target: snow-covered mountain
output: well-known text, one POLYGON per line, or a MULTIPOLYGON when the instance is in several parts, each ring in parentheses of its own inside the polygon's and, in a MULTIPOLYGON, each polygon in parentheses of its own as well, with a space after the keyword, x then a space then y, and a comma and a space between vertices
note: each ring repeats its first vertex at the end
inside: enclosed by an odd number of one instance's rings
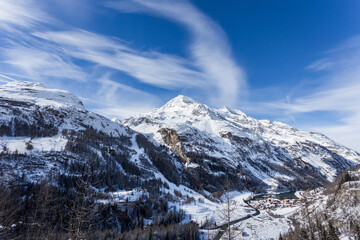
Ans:
MULTIPOLYGON (((224 193, 224 186, 229 183, 231 188, 238 191, 231 192, 233 199, 240 203, 237 218, 248 215, 248 206, 242 200, 257 192, 282 191, 312 188, 333 180, 342 171, 360 162, 360 154, 335 143, 322 134, 304 132, 282 123, 263 120, 259 121, 247 116, 240 111, 227 108, 213 109, 183 96, 175 98, 162 107, 144 115, 117 122, 87 110, 76 96, 65 91, 44 88, 39 83, 21 82, 12 82, 0 87, 0 185, 18 186, 18 190, 32 196, 37 191, 33 186, 51 185, 59 195, 65 193, 71 198, 76 190, 85 187, 79 183, 86 183, 86 187, 98 195, 92 201, 109 206, 106 226, 129 230, 138 225, 143 216, 149 224, 156 216, 160 219, 169 219, 167 215, 175 205, 184 213, 177 223, 193 221, 199 224, 206 222, 222 222, 217 213, 224 205, 219 201, 224 193), (131 201, 134 207, 123 207, 126 201, 131 201)), ((264 212, 257 218, 252 219, 253 224, 259 226, 257 234, 268 236, 269 232, 264 230, 264 220, 275 237, 289 229, 290 223, 287 219, 276 219, 264 212)), ((14 218, 14 223, 8 223, 9 229, 14 225, 23 222, 14 218)))
POLYGON ((149 113, 127 119, 122 122, 132 129, 147 135, 151 139, 161 145, 166 145, 183 160, 186 165, 186 170, 204 185, 209 192, 215 184, 205 185, 211 182, 223 183, 227 175, 233 186, 238 189, 263 190, 286 190, 313 187, 333 180, 342 171, 360 162, 360 154, 336 143, 322 134, 318 133, 301 131, 284 123, 253 119, 242 112, 225 107, 220 109, 214 109, 196 102, 190 98, 180 95, 167 103, 162 107, 149 113))
POLYGON ((5 180, 22 178, 29 181, 37 181, 45 177, 57 175, 71 176, 84 170, 84 166, 95 165, 99 168, 98 176, 104 178, 101 185, 106 188, 117 189, 122 189, 130 187, 140 187, 144 184, 148 184, 153 179, 161 189, 162 182, 170 181, 178 184, 182 178, 180 177, 181 161, 165 147, 155 146, 142 135, 118 123, 112 121, 107 118, 85 109, 79 98, 66 91, 45 88, 38 83, 26 82, 11 82, 0 87, 0 172, 5 180), (165 168, 172 168, 171 172, 165 171, 165 168))
POLYGON ((20 82, 16 81, 0 86, 0 136, 6 135, 15 137, 20 136, 29 136, 33 137, 58 135, 63 130, 83 130, 89 127, 107 134, 118 136, 125 135, 130 137, 128 129, 120 124, 115 123, 100 115, 87 111, 78 97, 68 92, 61 90, 44 88, 40 83, 26 82, 20 82))
MULTIPOLYGON (((183 212, 187 210, 176 211, 176 208, 168 208, 168 202, 180 205, 180 201, 190 203, 200 199, 202 205, 215 208, 217 205, 193 190, 197 186, 191 184, 187 173, 183 171, 185 164, 165 146, 156 146, 141 134, 137 133, 121 124, 87 110, 76 96, 64 91, 47 89, 37 83, 23 82, 12 82, 0 87, 0 239, 59 239, 80 238, 93 239, 116 238, 132 239, 127 232, 145 223, 150 224, 157 219, 160 224, 177 224, 185 219, 183 223, 175 226, 176 234, 191 229, 197 235, 197 228, 183 212)), ((157 229, 153 235, 163 240, 168 231, 158 229, 158 224, 154 224, 157 229)), ((142 234, 148 236, 148 228, 142 234)))
POLYGON ((23 175, 30 180, 40 179, 54 171, 58 174, 75 174, 80 165, 88 164, 89 159, 96 161, 101 168, 103 176, 110 179, 103 185, 117 189, 124 188, 124 178, 131 186, 148 184, 151 179, 171 186, 179 191, 183 188, 190 188, 208 195, 222 190, 225 183, 229 182, 233 189, 257 192, 272 191, 284 191, 309 188, 321 185, 332 180, 342 171, 360 162, 360 154, 333 142, 322 134, 304 132, 282 123, 263 120, 259 121, 247 116, 240 111, 227 108, 213 109, 203 104, 197 103, 188 97, 180 96, 170 101, 162 107, 144 115, 127 119, 123 123, 115 122, 85 109, 79 98, 65 91, 44 88, 39 83, 21 82, 12 82, 0 87, 0 162, 3 175, 15 177, 23 175))

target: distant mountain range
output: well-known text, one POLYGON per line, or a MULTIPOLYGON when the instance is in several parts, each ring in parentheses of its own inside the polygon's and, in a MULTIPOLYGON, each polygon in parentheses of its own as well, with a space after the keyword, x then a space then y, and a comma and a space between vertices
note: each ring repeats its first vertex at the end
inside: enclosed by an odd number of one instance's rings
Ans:
POLYGON ((150 180, 181 186, 209 195, 223 189, 224 181, 229 181, 232 189, 255 192, 278 191, 313 188, 333 180, 343 170, 360 163, 360 154, 336 143, 322 134, 301 131, 283 123, 264 120, 257 120, 247 116, 241 111, 228 108, 214 109, 181 95, 173 99, 160 108, 149 113, 127 119, 121 122, 115 122, 85 109, 79 98, 65 91, 45 88, 38 83, 24 82, 12 82, 0 87, 0 141, 2 156, 0 163, 3 174, 9 179, 23 176, 30 181, 44 177, 52 172, 71 173, 72 165, 80 164, 90 157, 100 163, 104 176, 110 179, 104 185, 111 189, 122 189, 123 185, 115 183, 108 170, 119 178, 127 178, 130 185, 143 185, 150 180), (17 158, 15 168, 11 153, 21 155, 22 161, 17 158))
POLYGON ((240 111, 228 108, 214 109, 181 95, 149 113, 116 122, 87 110, 77 96, 65 91, 45 88, 38 83, 26 82, 10 82, 0 87, 0 238, 51 239, 82 238, 97 239, 160 239, 200 239, 198 228, 207 224, 225 223, 219 217, 218 211, 223 205, 224 196, 231 193, 238 203, 244 204, 242 200, 258 193, 268 193, 315 189, 302 195, 316 201, 301 204, 290 210, 295 211, 292 223, 287 215, 279 218, 263 211, 256 217, 246 217, 248 205, 238 206, 237 218, 251 219, 246 224, 251 230, 253 225, 257 230, 253 232, 256 236, 269 236, 276 237, 283 232, 288 239, 301 239, 310 225, 312 234, 333 234, 335 225, 340 231, 340 236, 360 234, 357 209, 359 196, 359 172, 360 154, 336 143, 320 133, 305 132, 280 122, 253 119, 240 111), (325 226, 306 220, 306 210, 311 210, 313 218, 328 221, 325 226), (318 212, 327 207, 331 207, 325 215, 318 212), (292 229, 293 222, 299 223, 292 229), (326 189, 316 188, 326 185, 326 189), (347 219, 346 225, 341 219, 347 219), (342 172, 351 167, 350 171, 342 172))

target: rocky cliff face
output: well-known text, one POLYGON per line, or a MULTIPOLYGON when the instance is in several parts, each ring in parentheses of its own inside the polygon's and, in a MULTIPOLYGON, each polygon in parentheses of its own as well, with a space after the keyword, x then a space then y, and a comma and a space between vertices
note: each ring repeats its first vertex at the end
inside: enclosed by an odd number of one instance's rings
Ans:
MULTIPOLYGON (((360 157, 358 153, 336 143, 320 133, 312 133, 301 131, 284 123, 265 120, 257 120, 245 115, 241 111, 228 108, 213 109, 203 104, 198 103, 185 96, 178 96, 160 108, 146 114, 124 120, 123 124, 134 130, 144 134, 158 144, 167 146, 185 162, 187 171, 205 183, 208 178, 215 179, 222 184, 227 175, 230 179, 234 188, 243 189, 251 189, 255 191, 274 190, 285 191, 291 189, 298 189, 319 186, 334 179, 340 172, 360 162, 360 157)), ((207 190, 212 190, 211 186, 207 186, 207 190)))
POLYGON ((166 145, 170 147, 171 151, 177 154, 180 158, 186 162, 187 162, 187 157, 185 156, 184 155, 185 152, 183 150, 182 143, 180 139, 178 134, 174 130, 166 128, 162 128, 157 131, 161 134, 162 138, 166 145))

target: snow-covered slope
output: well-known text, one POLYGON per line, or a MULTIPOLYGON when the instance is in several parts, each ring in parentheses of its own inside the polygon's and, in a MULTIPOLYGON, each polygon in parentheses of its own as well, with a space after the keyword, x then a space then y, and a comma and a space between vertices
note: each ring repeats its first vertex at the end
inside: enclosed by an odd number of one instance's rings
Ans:
MULTIPOLYGON (((324 229, 329 229, 330 222, 336 230, 336 233, 340 239, 358 239, 360 232, 360 164, 341 173, 333 182, 328 184, 324 187, 322 187, 309 191, 300 192, 300 197, 301 207, 290 216, 292 218, 310 235, 320 236, 325 234, 324 229)), ((291 238, 291 236, 297 235, 300 229, 295 227, 289 234, 289 239, 300 239, 298 238, 291 238)), ((328 236, 322 239, 333 239, 328 236)))
POLYGON ((168 146, 171 150, 180 156, 186 164, 187 170, 191 172, 201 180, 205 180, 210 177, 214 177, 221 182, 225 175, 229 176, 234 187, 261 190, 283 190, 295 188, 306 188, 322 184, 332 180, 342 171, 360 162, 360 154, 336 143, 320 133, 311 133, 298 130, 284 123, 253 119, 242 112, 225 107, 220 109, 214 109, 196 102, 190 98, 180 95, 167 103, 162 107, 146 114, 130 118, 123 121, 125 125, 136 131, 146 134, 158 143, 168 146))
POLYGON ((105 166, 114 166, 110 169, 144 179, 160 179, 164 182, 181 184, 208 195, 222 190, 225 182, 229 182, 233 189, 257 192, 262 191, 285 191, 295 189, 302 189, 317 186, 332 180, 337 174, 360 161, 360 154, 337 144, 321 134, 304 132, 282 123, 263 120, 259 121, 247 116, 240 111, 227 108, 213 109, 184 96, 180 96, 170 101, 162 107, 142 116, 131 118, 124 121, 127 126, 86 110, 80 100, 72 94, 65 91, 44 88, 39 83, 21 82, 12 82, 0 87, 0 141, 3 169, 14 169, 11 162, 3 159, 12 159, 14 154, 23 154, 24 168, 41 166, 35 172, 40 175, 52 168, 61 169, 51 156, 57 154, 56 161, 63 163, 70 159, 74 162, 90 158, 95 159, 105 166))
POLYGON ((188 195, 198 198, 203 195, 192 190, 202 190, 202 186, 192 178, 185 169, 185 163, 165 146, 160 146, 151 142, 143 135, 132 130, 120 123, 116 122, 87 110, 76 96, 66 91, 45 88, 38 83, 26 82, 13 82, 0 86, 0 175, 3 182, 15 180, 22 182, 37 181, 53 178, 57 179, 56 184, 68 184, 68 178, 83 175, 86 168, 91 167, 95 178, 103 190, 114 191, 137 188, 148 190, 158 195, 160 191, 173 194, 175 190, 183 193, 185 199, 188 195))
MULTIPOLYGON (((282 123, 254 119, 237 110, 227 108, 213 109, 183 96, 175 98, 162 107, 144 115, 128 119, 121 123, 113 121, 85 109, 80 100, 72 94, 61 90, 46 89, 37 83, 23 82, 12 82, 0 87, 0 178, 2 183, 11 182, 18 183, 39 181, 45 179, 54 185, 71 189, 75 178, 90 176, 90 182, 104 197, 101 202, 121 201, 125 196, 132 195, 135 202, 141 196, 135 192, 144 192, 156 198, 167 196, 171 201, 171 206, 177 206, 188 214, 187 220, 192 219, 200 224, 206 220, 213 219, 217 221, 217 211, 221 205, 218 200, 222 197, 225 184, 229 184, 232 189, 239 190, 239 196, 247 197, 256 192, 271 191, 284 191, 314 187, 332 180, 340 171, 356 164, 360 159, 359 154, 335 143, 322 134, 303 132, 282 123), (106 198, 106 192, 112 193, 113 198, 106 198)), ((264 235, 268 234, 263 226, 263 219, 268 217, 266 213, 262 213, 261 218, 253 220, 264 235)), ((286 221, 269 219, 283 231, 288 228, 286 221)), ((243 205, 238 213, 242 216, 248 213, 243 205)))
POLYGON ((140 186, 139 177, 144 181, 159 178, 164 170, 158 168, 160 160, 154 163, 154 159, 160 156, 164 162, 161 166, 173 168, 173 172, 168 172, 164 174, 170 181, 179 182, 180 180, 175 164, 178 158, 165 148, 160 148, 147 141, 146 138, 121 124, 85 109, 79 98, 66 91, 45 88, 38 83, 28 82, 11 82, 0 86, 0 171, 4 179, 14 179, 20 177, 30 181, 37 181, 52 174, 61 175, 77 174, 82 165, 89 165, 90 159, 101 167, 102 176, 109 179, 105 185, 114 189, 120 189, 126 184, 131 185, 133 177, 140 186))
POLYGON ((55 108, 74 106, 74 107, 84 109, 83 105, 79 98, 72 94, 68 92, 62 90, 54 89, 49 89, 45 88, 38 82, 25 82, 13 81, 15 82, 10 82, 4 85, 0 86, 1 95, 2 99, 11 99, 24 102, 33 103, 41 107, 52 106, 57 107, 55 108))
POLYGON ((113 122, 104 117, 86 110, 78 97, 68 92, 60 90, 44 88, 40 83, 26 82, 20 82, 16 81, 0 86, 0 136, 4 135, 11 136, 51 136, 59 134, 63 129, 72 130, 83 130, 90 127, 107 134, 118 135, 128 135, 128 130, 123 126, 113 122))

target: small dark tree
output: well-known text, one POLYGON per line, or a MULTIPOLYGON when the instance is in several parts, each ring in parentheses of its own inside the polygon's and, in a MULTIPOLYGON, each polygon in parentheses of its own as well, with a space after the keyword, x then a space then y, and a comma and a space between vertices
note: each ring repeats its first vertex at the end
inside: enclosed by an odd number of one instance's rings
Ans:
POLYGON ((308 240, 309 238, 309 236, 307 230, 303 228, 302 227, 299 231, 300 240, 301 239, 308 240))
POLYGON ((26 142, 26 149, 29 151, 33 150, 34 148, 32 144, 31 145, 31 141, 27 141, 29 142, 26 142))
POLYGON ((355 235, 354 233, 355 236, 355 240, 360 240, 360 225, 356 225, 355 230, 355 235))
POLYGON ((339 237, 337 235, 336 230, 331 221, 329 221, 328 224, 328 239, 331 240, 339 240, 339 237))
POLYGON ((73 197, 71 200, 71 205, 72 211, 70 215, 70 223, 67 229, 70 233, 71 239, 81 239, 86 238, 86 232, 92 227, 91 220, 100 212, 95 210, 100 206, 96 202, 97 197, 96 192, 93 188, 101 181, 94 182, 94 176, 98 175, 98 170, 93 169, 94 167, 94 163, 92 157, 89 157, 88 165, 83 167, 85 167, 85 171, 80 171, 82 176, 75 179, 75 187, 73 190, 73 197))
POLYGON ((152 240, 153 239, 152 228, 150 228, 148 238, 148 240, 152 240))
POLYGON ((235 219, 233 219, 237 206, 236 201, 231 200, 230 191, 230 184, 228 179, 227 179, 225 187, 225 194, 224 192, 225 197, 225 201, 222 207, 219 212, 220 218, 224 221, 227 226, 225 238, 229 240, 233 239, 233 232, 231 228, 231 221, 235 219))

